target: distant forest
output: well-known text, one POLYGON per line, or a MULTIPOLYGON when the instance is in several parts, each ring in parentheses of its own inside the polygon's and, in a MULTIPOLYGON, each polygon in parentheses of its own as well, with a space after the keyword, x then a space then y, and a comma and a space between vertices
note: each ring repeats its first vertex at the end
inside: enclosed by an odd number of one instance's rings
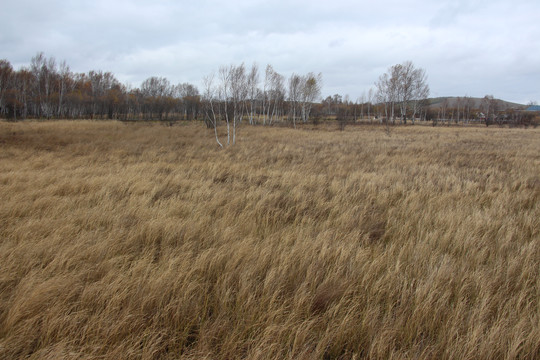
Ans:
POLYGON ((41 52, 31 59, 30 66, 15 70, 8 60, 0 60, 0 117, 14 121, 31 118, 42 119, 115 119, 124 121, 145 120, 175 121, 180 120, 203 120, 208 127, 215 127, 221 122, 237 126, 242 120, 254 124, 271 125, 277 123, 288 123, 296 127, 296 123, 318 122, 322 120, 335 120, 343 127, 347 124, 363 121, 392 125, 418 120, 447 125, 475 122, 490 124, 506 124, 522 126, 537 125, 535 114, 525 112, 518 106, 511 106, 488 95, 481 99, 466 97, 429 99, 429 88, 424 70, 415 68, 411 61, 393 66, 370 89, 357 99, 352 100, 346 95, 321 96, 322 74, 309 73, 304 75, 293 74, 287 79, 268 64, 261 75, 256 64, 247 69, 243 64, 238 66, 221 67, 217 73, 205 77, 202 91, 190 83, 173 84, 165 77, 149 77, 137 88, 121 83, 111 72, 93 71, 86 73, 73 73, 65 62, 58 63, 53 57, 48 58, 41 52))
POLYGON ((139 88, 131 88, 117 80, 112 72, 92 71, 85 73, 73 73, 65 62, 58 64, 54 58, 46 58, 42 52, 31 59, 30 67, 14 70, 8 60, 0 60, 0 114, 7 119, 43 118, 78 119, 119 119, 123 120, 142 119, 167 119, 173 113, 177 118, 192 119, 198 116, 200 105, 199 89, 190 84, 171 85, 167 79, 159 77, 152 77, 144 81, 139 88))

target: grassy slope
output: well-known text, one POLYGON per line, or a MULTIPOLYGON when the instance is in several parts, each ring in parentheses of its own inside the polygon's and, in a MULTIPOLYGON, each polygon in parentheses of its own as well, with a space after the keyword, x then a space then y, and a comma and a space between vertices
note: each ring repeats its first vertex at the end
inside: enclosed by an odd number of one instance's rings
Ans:
MULTIPOLYGON (((429 98, 428 100, 430 107, 436 109, 440 108, 445 100, 448 100, 448 107, 457 107, 457 101, 458 97, 451 96, 449 97, 443 97, 429 98)), ((526 105, 510 102, 504 100, 498 99, 499 103, 500 110, 511 108, 520 109, 524 109, 527 107, 526 105)), ((480 109, 484 98, 471 97, 467 99, 469 99, 472 101, 471 106, 474 109, 480 109)), ((462 100, 466 97, 461 97, 462 100)), ((461 107, 465 106, 462 103, 461 107)))
POLYGON ((49 123, 0 123, 0 359, 29 357, 35 359, 156 358, 381 358, 450 359, 539 358, 540 346, 540 130, 398 127, 389 138, 381 128, 350 129, 344 132, 243 127, 238 146, 219 151, 210 132, 199 126, 126 125, 110 122, 53 122, 49 123))

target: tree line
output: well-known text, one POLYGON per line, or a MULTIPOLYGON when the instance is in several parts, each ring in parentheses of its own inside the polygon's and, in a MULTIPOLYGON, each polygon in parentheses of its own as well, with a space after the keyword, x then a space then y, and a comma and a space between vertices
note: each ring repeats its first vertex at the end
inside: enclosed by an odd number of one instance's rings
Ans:
POLYGON ((492 95, 486 95, 480 99, 467 96, 451 98, 445 98, 435 107, 428 112, 428 119, 432 121, 433 125, 446 125, 448 126, 461 124, 466 125, 472 123, 481 123, 487 126, 494 125, 504 126, 503 125, 526 127, 539 125, 536 112, 525 111, 523 107, 519 107, 511 106, 501 100, 497 99, 492 95))
POLYGON ((425 70, 408 61, 390 67, 369 90, 353 101, 349 97, 337 94, 321 98, 322 73, 292 74, 287 78, 268 65, 262 70, 255 64, 248 68, 244 64, 223 66, 203 79, 202 94, 195 85, 187 83, 173 84, 166 78, 153 76, 143 81, 138 88, 123 84, 110 72, 92 70, 86 73, 73 73, 65 62, 58 63, 54 58, 48 58, 41 52, 32 58, 29 66, 15 70, 7 60, 0 60, 0 117, 15 120, 33 118, 147 120, 162 120, 166 121, 199 119, 215 131, 217 143, 224 146, 217 136, 217 128, 223 124, 227 130, 226 144, 234 144, 236 140, 236 131, 241 122, 246 122, 252 125, 272 125, 278 123, 286 123, 293 127, 310 121, 316 123, 323 119, 336 120, 342 130, 346 125, 359 121, 384 124, 387 128, 397 122, 405 125, 409 119, 414 124, 415 120, 432 121, 433 125, 481 122, 487 124, 503 124, 526 125, 535 121, 534 116, 515 109, 504 108, 499 101, 488 95, 478 104, 469 97, 459 97, 433 105, 429 100, 429 87, 425 70))
POLYGON ((255 63, 248 71, 243 64, 220 68, 218 74, 205 77, 203 95, 194 84, 184 83, 174 85, 164 77, 149 77, 137 89, 122 83, 110 72, 92 70, 87 73, 73 73, 65 62, 58 63, 54 58, 48 58, 41 52, 31 59, 30 66, 15 70, 8 60, 0 60, 0 117, 15 120, 30 118, 149 120, 177 120, 204 119, 208 126, 223 121, 234 130, 247 114, 250 124, 270 125, 288 118, 295 125, 297 121, 307 122, 313 105, 320 97, 322 75, 310 73, 306 75, 293 74, 288 81, 268 64, 261 80, 258 67, 255 63))
MULTIPOLYGON (((414 93, 414 97, 394 85, 413 80, 401 78, 405 72, 393 72, 386 88, 379 86, 376 92, 370 88, 368 99, 363 96, 354 103, 337 95, 321 100, 322 74, 311 72, 303 75, 294 73, 288 78, 277 72, 271 65, 267 65, 262 74, 256 63, 248 69, 244 64, 223 66, 215 73, 206 76, 203 81, 203 93, 194 85, 187 83, 171 84, 168 79, 161 77, 149 77, 137 89, 122 83, 110 72, 92 70, 86 73, 73 73, 65 62, 58 63, 53 57, 48 58, 41 52, 31 59, 30 66, 15 70, 7 60, 0 60, 0 116, 13 120, 31 118, 39 118, 151 120, 204 119, 207 126, 212 127, 222 122, 231 128, 230 142, 235 142, 235 129, 244 118, 251 124, 270 125, 285 121, 295 127, 299 123, 307 123, 313 114, 314 122, 325 116, 349 120, 354 116, 364 118, 364 108, 369 118, 371 110, 376 110, 375 101, 391 105, 393 115, 395 104, 404 104, 411 100, 418 101, 420 94, 414 93)), ((404 68, 415 74, 425 74, 424 70, 416 70, 409 61, 404 68)), ((402 105, 401 112, 403 117, 406 111, 402 105)))
POLYGON ((0 60, 0 116, 13 120, 30 118, 95 119, 113 119, 130 120, 134 119, 165 120, 172 116, 176 118, 189 119, 196 118, 200 111, 200 97, 198 89, 193 84, 183 83, 174 86, 164 77, 151 77, 145 80, 139 88, 133 88, 118 81, 112 73, 92 70, 87 73, 73 73, 65 61, 58 64, 54 58, 48 58, 42 53, 38 53, 31 61, 30 66, 15 71, 8 60, 0 60))

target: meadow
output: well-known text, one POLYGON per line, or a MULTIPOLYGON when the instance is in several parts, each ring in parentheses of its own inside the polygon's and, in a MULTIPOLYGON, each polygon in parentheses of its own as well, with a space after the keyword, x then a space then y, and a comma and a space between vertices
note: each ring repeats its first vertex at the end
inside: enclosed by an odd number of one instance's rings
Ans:
POLYGON ((0 122, 0 359, 510 359, 540 359, 540 129, 406 126, 393 128, 389 135, 380 126, 350 126, 343 131, 324 126, 297 129, 242 126, 236 146, 219 149, 212 132, 199 123, 165 126, 160 124, 80 121, 28 122, 14 123, 0 122))

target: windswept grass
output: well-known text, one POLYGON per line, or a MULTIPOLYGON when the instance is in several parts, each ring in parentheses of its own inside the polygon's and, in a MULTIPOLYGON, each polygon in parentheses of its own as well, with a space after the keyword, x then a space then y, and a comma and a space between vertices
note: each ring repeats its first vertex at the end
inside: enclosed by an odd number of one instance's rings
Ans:
POLYGON ((199 125, 176 126, 83 122, 0 123, 0 359, 69 359, 235 359, 540 359, 540 130, 406 127, 395 129, 389 138, 381 128, 362 127, 343 131, 242 127, 238 145, 220 151, 213 141, 213 134, 199 125))

